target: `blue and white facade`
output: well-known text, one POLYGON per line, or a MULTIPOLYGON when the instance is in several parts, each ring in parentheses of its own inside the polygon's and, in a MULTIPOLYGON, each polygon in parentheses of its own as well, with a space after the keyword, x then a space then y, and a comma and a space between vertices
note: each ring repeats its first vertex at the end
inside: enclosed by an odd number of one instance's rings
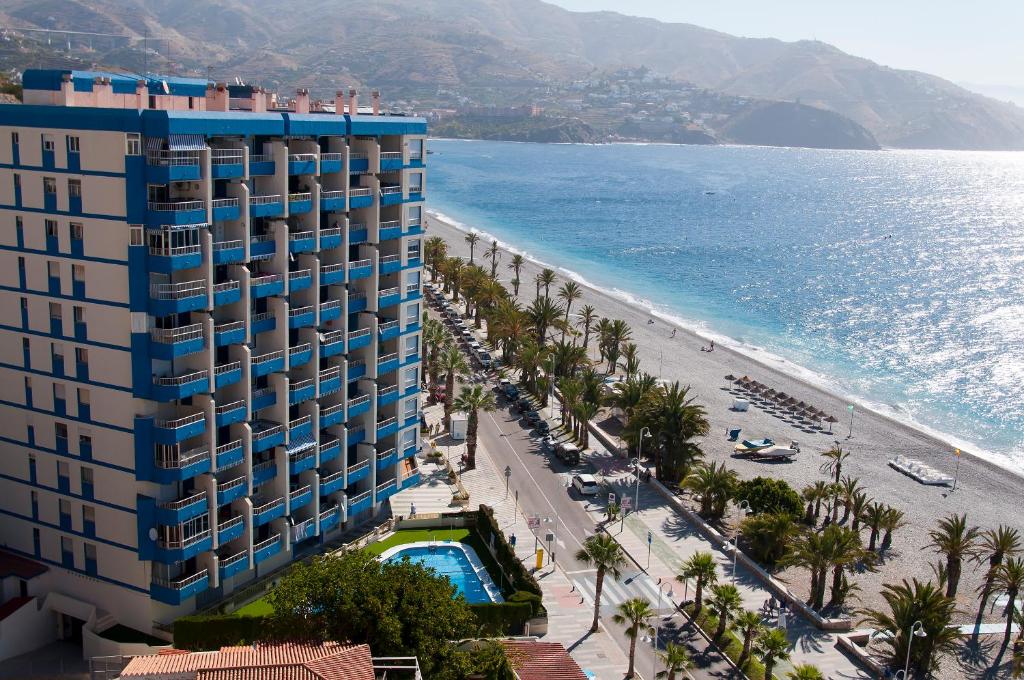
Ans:
POLYGON ((49 566, 62 598, 96 608, 143 632, 222 597, 380 509, 391 494, 419 481, 415 465, 419 418, 422 220, 426 123, 420 118, 360 114, 353 92, 346 107, 340 92, 334 110, 314 113, 304 91, 284 105, 257 88, 229 88, 194 79, 144 78, 66 71, 29 71, 24 75, 25 105, 0 105, 0 296, 0 448, 0 529, 5 547, 49 566))

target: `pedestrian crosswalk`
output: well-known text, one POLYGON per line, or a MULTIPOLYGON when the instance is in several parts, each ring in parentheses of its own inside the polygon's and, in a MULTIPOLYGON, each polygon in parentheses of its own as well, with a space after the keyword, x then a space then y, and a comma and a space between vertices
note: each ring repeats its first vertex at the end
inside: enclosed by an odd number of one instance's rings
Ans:
MULTIPOLYGON (((650 602, 653 610, 659 605, 659 587, 648 575, 638 571, 628 571, 622 573, 619 581, 606 574, 602 587, 601 604, 602 613, 611 613, 621 603, 631 598, 642 597, 650 602)), ((593 605, 596 594, 596 572, 585 575, 571 575, 571 580, 576 589, 589 605, 593 605)), ((673 607, 670 600, 675 599, 676 584, 663 583, 661 594, 661 609, 663 613, 673 607)))

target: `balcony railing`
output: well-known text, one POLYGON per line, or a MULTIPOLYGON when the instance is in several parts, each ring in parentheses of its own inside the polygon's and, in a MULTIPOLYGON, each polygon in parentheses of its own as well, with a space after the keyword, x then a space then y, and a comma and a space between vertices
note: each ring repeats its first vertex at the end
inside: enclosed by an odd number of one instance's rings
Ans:
POLYGON ((311 343, 303 343, 289 348, 289 356, 292 357, 296 355, 301 354, 308 351, 311 351, 312 347, 311 343))
POLYGON ((295 154, 289 154, 287 159, 291 162, 306 162, 315 161, 317 157, 317 153, 299 153, 295 154))
POLYGON ((347 297, 350 303, 359 301, 366 300, 367 297, 365 292, 358 291, 354 292, 350 292, 347 297))
POLYGON ((279 274, 270 274, 257 277, 250 278, 250 286, 256 286, 269 284, 277 282, 283 281, 283 276, 279 274))
POLYGON ((396 453, 396 448, 391 448, 384 451, 377 453, 377 460, 383 460, 396 453))
POLYGON ((300 391, 314 386, 315 382, 313 379, 306 379, 304 380, 299 380, 291 382, 289 386, 289 390, 292 394, 300 391))
POLYGON ((363 260, 349 261, 349 268, 353 268, 366 267, 371 266, 372 262, 370 259, 361 259, 363 260))
POLYGON ((344 404, 337 404, 329 406, 322 407, 320 411, 320 416, 321 420, 342 411, 344 408, 344 404))
POLYGON ((369 187, 353 187, 349 189, 349 193, 350 197, 368 196, 372 196, 372 189, 369 187))
POLYGON ((180 452, 176 450, 160 449, 157 450, 154 461, 156 466, 161 469, 181 469, 210 458, 208 448, 204 447, 198 447, 184 452, 180 452))
POLYGON ((321 346, 343 341, 345 332, 346 331, 337 330, 324 333, 321 338, 321 346))
POLYGON ((206 529, 189 536, 183 537, 179 539, 160 539, 159 544, 162 548, 173 550, 179 550, 187 548, 200 542, 210 537, 211 531, 206 529))
POLYGON ((223 444, 219 446, 215 449, 215 453, 218 457, 229 451, 233 450, 242 446, 243 444, 242 439, 238 439, 233 441, 223 444))
POLYGON ((327 191, 321 191, 320 195, 321 199, 344 199, 345 195, 345 190, 329 190, 327 191))
POLYGON ((353 474, 369 467, 370 462, 368 459, 363 461, 355 463, 347 468, 347 471, 349 475, 353 474))
POLYGON ((151 284, 150 289, 150 294, 153 299, 164 300, 177 300, 206 294, 206 279, 200 279, 186 282, 159 284, 151 284))
POLYGON ((398 160, 402 159, 402 152, 381 152, 380 155, 381 160, 398 160))
POLYGON ((178 591, 182 591, 199 582, 208 577, 208 569, 204 569, 192 575, 176 579, 168 579, 157 576, 152 576, 152 583, 158 586, 171 590, 178 591))
MULTIPOLYGON (((306 415, 292 420, 288 422, 289 429, 295 429, 304 425, 311 423, 312 419, 310 415, 306 415)), ((308 381, 301 381, 312 383, 312 379, 308 381)))
MULTIPOLYGON (((253 476, 254 476, 276 465, 274 460, 269 460, 254 465, 252 466, 253 476)), ((283 498, 280 498, 268 504, 267 503, 268 507, 273 505, 274 503, 279 502, 283 500, 283 498)))
POLYGON ((339 506, 334 505, 329 508, 319 513, 319 519, 321 523, 322 523, 332 515, 339 511, 339 506))
POLYGON ((349 342, 361 338, 370 336, 371 330, 372 329, 366 328, 362 329, 358 329, 354 331, 350 331, 348 334, 348 338, 349 342))
POLYGON ((171 246, 161 246, 151 245, 148 252, 152 255, 173 257, 186 255, 199 254, 201 251, 200 245, 194 244, 195 245, 171 246))
POLYGON ((221 198, 212 200, 212 207, 217 208, 234 207, 239 206, 239 200, 236 196, 232 198, 221 198))
POLYGON ((328 312, 341 307, 341 299, 333 299, 335 300, 330 300, 320 303, 321 312, 328 312))
POLYGON ((378 326, 378 330, 381 334, 391 330, 399 327, 399 321, 397 320, 380 323, 378 326))
POLYGON ((299 307, 289 309, 289 317, 295 317, 300 316, 311 313, 315 312, 315 308, 312 304, 307 306, 299 307))
POLYGON ((377 428, 381 429, 397 423, 397 417, 392 417, 384 419, 377 421, 377 428))
POLYGON ((392 220, 379 223, 379 228, 382 229, 393 228, 397 228, 401 226, 400 220, 392 220))
POLYGON ((410 161, 417 161, 422 160, 422 152, 410 151, 409 156, 410 161))
MULTIPOLYGON (((242 515, 238 515, 220 523, 217 531, 222 532, 240 525, 244 522, 244 518, 242 515)), ((221 561, 221 566, 225 566, 225 561, 221 561)), ((237 555, 227 559, 231 560, 238 556, 237 555)), ((244 477, 240 479, 244 482, 245 478, 244 477)), ((239 554, 245 555, 244 552, 239 554)))
MULTIPOLYGON (((339 264, 321 265, 320 270, 321 276, 338 272, 343 272, 344 268, 344 264, 338 263, 339 264)), ((321 236, 325 233, 322 231, 321 236)))
POLYGON ((382 186, 380 189, 380 195, 399 194, 403 191, 400 185, 391 185, 389 186, 382 186))
POLYGON ((289 496, 289 500, 293 502, 298 499, 302 495, 311 491, 311 485, 306 485, 302 487, 294 490, 290 492, 289 496))
POLYGON ((282 202, 282 195, 274 195, 253 195, 249 197, 249 201, 250 205, 264 205, 282 202))
POLYGON ((265 387, 261 388, 252 390, 252 398, 254 401, 264 396, 276 393, 274 387, 265 387))
POLYGON ((254 324, 267 320, 272 319, 274 315, 272 312, 261 312, 263 313, 252 314, 251 318, 251 322, 254 324))
POLYGON ((177 376, 163 376, 156 379, 155 384, 162 386, 176 387, 208 378, 208 372, 205 370, 200 370, 177 376))
MULTIPOLYGON (((398 253, 394 255, 390 255, 379 257, 379 263, 382 265, 401 261, 401 257, 398 253)), ((384 224, 382 223, 380 228, 384 228, 384 224)), ((395 226, 398 226, 397 222, 395 226)))
POLYGON ((382 298, 394 295, 399 294, 401 288, 397 287, 391 287, 393 288, 384 289, 379 291, 378 297, 382 298))
POLYGON ((224 241, 214 242, 212 246, 212 251, 218 251, 244 248, 244 244, 242 240, 230 240, 228 241, 224 241))
POLYGON ((290 202, 307 201, 311 200, 311 192, 300 192, 298 193, 289 193, 288 198, 290 202))
POLYGON ((236 361, 215 366, 215 375, 221 375, 242 369, 241 368, 241 361, 236 361))
POLYGON ((240 282, 236 280, 232 280, 216 284, 213 285, 213 293, 222 293, 240 289, 240 282))
POLYGON ((321 161, 339 161, 343 160, 343 154, 336 152, 329 152, 325 153, 320 154, 321 161))
MULTIPOLYGON (((306 278, 311 276, 311 269, 304 269, 302 270, 292 271, 288 273, 289 282, 292 282, 298 279, 306 278)), ((303 232, 309 234, 311 239, 313 232, 303 232)), ((297 235, 293 234, 290 234, 290 238, 297 235)))
POLYGON ((319 371, 319 379, 321 382, 329 380, 336 378, 340 378, 341 372, 340 367, 332 367, 319 371))
POLYGON ((250 164, 259 163, 274 162, 273 154, 250 154, 249 159, 250 164))
POLYGON ((360 502, 370 497, 371 491, 366 491, 349 498, 349 504, 350 506, 360 502))
POLYGON ((254 431, 252 437, 253 441, 259 441, 276 435, 281 433, 285 430, 282 425, 275 425, 259 431, 254 431))
POLYGON ((398 385, 394 385, 378 390, 378 398, 383 398, 398 393, 398 385))
POLYGON ((154 421, 154 426, 165 429, 176 429, 204 421, 205 419, 205 412, 198 412, 185 416, 172 419, 159 419, 154 421))
MULTIPOLYGON (((236 564, 247 560, 248 556, 248 550, 244 550, 229 557, 219 560, 219 566, 223 569, 225 569, 236 564)), ((223 531, 223 524, 222 529, 223 531)))
POLYGON ((206 497, 206 491, 201 491, 183 499, 171 501, 166 501, 157 503, 157 508, 166 509, 172 511, 178 511, 203 501, 206 497))
MULTIPOLYGON (((281 539, 281 534, 277 534, 253 546, 254 553, 273 546, 279 543, 281 539)), ((283 499, 279 499, 275 502, 283 502, 283 499)), ((254 513, 258 512, 254 508, 254 513)))
POLYGON ((370 398, 370 394, 362 394, 352 397, 349 401, 349 407, 351 408, 368 402, 370 398))
POLYGON ((245 325, 244 321, 233 321, 217 325, 214 326, 214 334, 221 334, 245 329, 245 325))
POLYGON ((244 157, 244 151, 240 149, 212 149, 210 155, 212 165, 242 164, 244 157))
POLYGON ((151 339, 155 342, 170 344, 178 343, 203 338, 203 324, 192 324, 187 326, 176 328, 155 328, 150 331, 151 339))
POLYGON ((420 288, 418 282, 413 284, 408 284, 406 287, 406 295, 414 294, 419 292, 420 288))
MULTIPOLYGON (((258 515, 274 509, 279 506, 284 504, 284 497, 280 497, 257 506, 253 507, 253 514, 258 515)), ((255 551, 259 549, 259 547, 254 547, 255 551)))
MULTIPOLYGON (((223 405, 218 405, 215 409, 215 413, 218 415, 222 415, 240 408, 245 407, 245 400, 237 400, 223 405)), ((220 448, 218 447, 218 453, 220 448)))
POLYGON ((380 365, 398 359, 398 353, 392 353, 386 355, 380 356, 377 361, 378 365, 380 365))
POLYGON ((279 360, 284 358, 284 350, 277 350, 275 351, 251 357, 251 364, 256 365, 272 361, 279 360))
POLYGON ((321 239, 333 237, 340 237, 342 233, 342 229, 339 227, 335 227, 331 228, 325 228, 320 230, 320 235, 321 239))
POLYGON ((146 153, 147 164, 155 166, 184 166, 197 165, 199 162, 199 152, 195 151, 162 151, 150 151, 146 153))
POLYGON ((205 205, 204 201, 192 200, 186 201, 148 202, 148 209, 152 211, 161 212, 191 211, 204 209, 205 205))
POLYGON ((351 231, 365 230, 367 227, 366 223, 350 223, 349 227, 351 231))
POLYGON ((217 485, 217 493, 225 493, 231 490, 239 487, 247 483, 247 479, 244 475, 235 479, 224 482, 217 485))
POLYGON ((387 490, 389 488, 397 485, 397 479, 393 479, 388 481, 387 481, 377 485, 376 490, 379 492, 387 490))
POLYGON ((274 236, 271 234, 258 234, 250 236, 250 243, 253 244, 264 242, 270 242, 274 241, 274 236))

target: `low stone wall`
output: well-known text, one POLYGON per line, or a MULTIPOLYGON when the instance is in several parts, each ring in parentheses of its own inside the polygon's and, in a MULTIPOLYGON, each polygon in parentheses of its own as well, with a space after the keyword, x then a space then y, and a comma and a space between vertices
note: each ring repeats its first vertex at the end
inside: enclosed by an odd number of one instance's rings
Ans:
MULTIPOLYGON (((773 577, 758 564, 741 551, 736 558, 742 563, 781 601, 785 601, 790 610, 799 612, 819 629, 827 631, 850 631, 853 627, 853 621, 847 618, 831 619, 822 617, 797 597, 781 582, 773 577)), ((680 513, 719 549, 728 553, 733 553, 733 545, 718 530, 711 526, 684 504, 658 480, 652 478, 649 483, 680 513)))
POLYGON ((874 631, 867 629, 859 629, 848 633, 837 635, 837 645, 858 660, 862 667, 867 669, 874 677, 880 679, 885 677, 886 669, 878 660, 866 651, 866 645, 874 631))

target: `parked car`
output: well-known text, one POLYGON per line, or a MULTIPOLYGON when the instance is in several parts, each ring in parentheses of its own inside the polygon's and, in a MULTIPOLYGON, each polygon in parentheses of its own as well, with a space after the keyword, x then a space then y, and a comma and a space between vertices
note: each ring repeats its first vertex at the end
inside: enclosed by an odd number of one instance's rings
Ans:
POLYGON ((532 405, 529 399, 525 397, 521 397, 516 400, 515 406, 518 410, 524 413, 524 414, 532 410, 532 405))
POLYGON ((550 426, 546 420, 540 419, 536 425, 536 429, 540 434, 545 435, 550 432, 550 426))
POLYGON ((540 422, 540 416, 538 412, 533 410, 524 412, 524 419, 528 425, 533 426, 540 422))
POLYGON ((588 496, 599 494, 599 486, 595 477, 590 474, 578 474, 573 476, 572 485, 581 495, 588 496))
POLYGON ((550 435, 545 435, 541 440, 539 445, 541 449, 546 452, 550 452, 554 450, 555 444, 554 438, 550 435))
POLYGON ((571 466, 579 464, 580 460, 580 450, 575 444, 569 443, 560 443, 555 446, 554 454, 567 465, 571 466))
POLYGON ((510 400, 515 400, 519 398, 519 391, 517 386, 510 384, 505 390, 506 397, 510 400))

